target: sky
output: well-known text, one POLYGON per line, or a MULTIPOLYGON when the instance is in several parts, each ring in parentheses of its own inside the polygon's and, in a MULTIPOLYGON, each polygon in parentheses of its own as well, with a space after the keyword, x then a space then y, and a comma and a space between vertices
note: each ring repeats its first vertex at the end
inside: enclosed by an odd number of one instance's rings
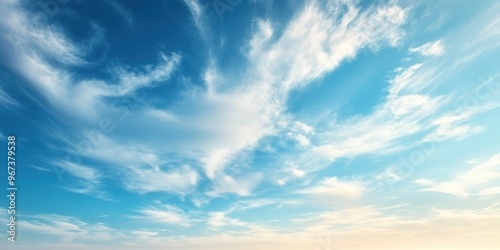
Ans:
MULTIPOLYGON (((16 136, 16 243, 7 240, 9 197, 0 199, 1 249, 242 249, 500 249, 500 63, 500 3, 493 1, 374 1, 175 0, 153 1, 8 0, 0 2, 0 143, 6 147, 8 136, 16 136)), ((4 166, 0 174, 4 194, 8 194, 7 151, 3 150, 4 166)))

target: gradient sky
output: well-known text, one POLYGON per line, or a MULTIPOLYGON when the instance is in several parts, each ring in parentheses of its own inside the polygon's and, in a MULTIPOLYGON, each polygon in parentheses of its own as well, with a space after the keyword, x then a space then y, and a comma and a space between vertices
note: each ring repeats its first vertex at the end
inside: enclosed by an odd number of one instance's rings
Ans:
MULTIPOLYGON (((111 0, 95 1, 67 0, 34 1, 6 0, 0 2, 0 113, 0 142, 6 147, 9 134, 17 136, 18 232, 17 243, 7 242, 6 226, 1 227, 0 249, 211 249, 500 249, 500 3, 493 1, 328 1, 200 0, 128 1, 111 0)), ((0 199, 0 224, 7 224, 7 197, 0 199)), ((1 186, 7 188, 7 171, 0 171, 1 186)))

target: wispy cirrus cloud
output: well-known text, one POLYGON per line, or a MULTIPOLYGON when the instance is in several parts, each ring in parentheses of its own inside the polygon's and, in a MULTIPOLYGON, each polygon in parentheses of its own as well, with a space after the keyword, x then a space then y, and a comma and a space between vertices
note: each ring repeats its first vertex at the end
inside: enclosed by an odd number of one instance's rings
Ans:
POLYGON ((419 93, 418 90, 425 88, 430 82, 432 76, 424 69, 421 64, 414 64, 398 73, 390 82, 387 97, 382 103, 378 105, 372 114, 364 116, 356 116, 334 125, 324 133, 318 132, 318 136, 322 138, 319 142, 320 145, 313 148, 313 152, 325 155, 332 160, 344 157, 352 157, 360 154, 389 153, 405 149, 410 145, 400 142, 404 138, 422 132, 428 129, 425 121, 435 113, 442 102, 442 97, 434 97, 419 93))
POLYGON ((6 107, 14 105, 14 106, 19 104, 19 103, 12 98, 0 87, 0 103, 2 106, 6 106, 6 107))
POLYGON ((8 64, 37 87, 57 109, 69 109, 68 112, 77 111, 81 116, 88 118, 97 116, 96 109, 102 109, 102 98, 128 95, 138 89, 158 82, 162 82, 168 79, 179 63, 181 58, 179 54, 174 53, 169 56, 159 52, 159 61, 157 65, 147 65, 140 69, 126 70, 120 67, 112 67, 111 74, 118 82, 111 82, 98 79, 83 79, 74 72, 70 70, 69 66, 78 66, 82 67, 93 63, 84 59, 87 55, 92 53, 101 46, 105 45, 104 36, 105 30, 97 24, 91 23, 90 27, 93 31, 88 40, 80 44, 70 39, 62 27, 46 23, 38 19, 28 18, 28 11, 17 1, 2 3, 0 7, 10 16, 9 21, 3 20, 0 25, 5 34, 2 38, 6 45, 3 49, 11 48, 10 52, 5 52, 11 60, 8 64))
POLYGON ((207 224, 212 227, 217 228, 223 227, 226 226, 237 226, 239 227, 248 225, 246 224, 248 223, 241 221, 241 220, 228 217, 226 213, 222 212, 213 212, 209 214, 209 218, 207 224))
POLYGON ((168 225, 175 225, 185 227, 190 227, 193 223, 192 219, 182 210, 174 206, 169 205, 165 205, 157 208, 153 207, 149 208, 145 208, 138 211, 143 216, 136 216, 132 218, 145 219, 158 223, 162 223, 168 225))
POLYGON ((133 26, 134 24, 134 19, 132 11, 123 5, 118 2, 114 0, 106 0, 105 3, 106 3, 111 6, 111 7, 116 13, 117 14, 124 19, 129 26, 133 26))
POLYGON ((45 214, 41 215, 36 215, 26 216, 30 219, 19 221, 19 224, 27 231, 42 235, 60 238, 61 242, 69 243, 87 242, 101 242, 121 239, 125 238, 126 235, 117 230, 113 229, 102 223, 88 223, 74 217, 58 215, 56 214, 45 214))
MULTIPOLYGON (((165 153, 161 150, 156 150, 147 146, 128 143, 121 143, 113 139, 101 131, 95 130, 84 130, 82 133, 82 140, 77 143, 73 149, 63 148, 67 153, 67 159, 82 161, 82 156, 100 162, 99 166, 103 169, 117 173, 120 179, 118 180, 124 188, 132 192, 142 194, 154 192, 165 192, 175 194, 183 197, 193 193, 201 178, 197 170, 186 164, 180 164, 177 162, 171 162, 165 159, 165 153)), ((59 141, 69 143, 73 141, 78 141, 78 137, 62 134, 60 135, 54 135, 59 141)), ((87 172, 83 171, 75 172, 75 175, 85 177, 90 180, 90 171, 95 174, 94 168, 89 168, 87 172)), ((67 161, 64 162, 71 166, 79 166, 67 161)))
MULTIPOLYGON (((452 247, 465 247, 470 250, 478 245, 478 236, 481 240, 480 245, 489 246, 496 238, 496 226, 500 218, 498 214, 498 203, 483 208, 458 210, 441 208, 435 208, 424 212, 426 216, 413 216, 403 213, 409 208, 409 204, 399 204, 389 207, 361 206, 322 212, 298 214, 292 221, 290 226, 299 228, 293 236, 279 231, 269 225, 250 223, 234 218, 223 212, 209 214, 206 222, 216 230, 223 227, 241 228, 233 233, 212 234, 208 236, 194 236, 176 237, 156 231, 138 230, 117 230, 102 223, 87 223, 77 218, 52 214, 46 215, 30 216, 33 220, 20 222, 25 230, 42 235, 60 238, 67 245, 77 249, 81 243, 111 242, 133 236, 135 240, 130 240, 127 245, 129 249, 140 249, 146 246, 150 249, 159 249, 167 247, 174 249, 233 249, 245 242, 248 246, 264 248, 277 248, 289 243, 288 249, 314 248, 319 246, 330 247, 334 246, 365 249, 375 246, 379 249, 396 248, 403 249, 411 241, 412 245, 424 248, 444 241, 454 242, 446 245, 452 247), (352 237, 364 235, 364 241, 353 241, 352 237), (456 227, 457 223, 467 223, 468 227, 456 227), (466 242, 456 242, 457 234, 466 242), (471 227, 482 232, 479 237, 475 232, 471 227), (323 241, 329 245, 317 244, 320 239, 323 241), (430 242, 421 243, 422 236, 430 242), (138 242, 142 239, 148 239, 147 242, 138 242), (386 238, 393 240, 379 241, 386 238)), ((183 211, 175 207, 167 206, 163 208, 143 209, 144 216, 153 218, 158 223, 188 227, 192 226, 190 219, 183 211)), ((41 249, 49 249, 51 244, 41 243, 41 249)))
POLYGON ((184 2, 188 7, 190 11, 195 25, 201 37, 206 40, 208 39, 209 31, 210 33, 209 28, 207 24, 209 20, 206 15, 206 13, 205 6, 201 4, 198 0, 184 0, 184 2))
POLYGON ((499 210, 494 206, 487 208, 464 210, 460 211, 451 209, 438 209, 426 211, 427 217, 412 217, 402 213, 407 205, 390 207, 378 207, 364 206, 315 214, 304 214, 303 219, 296 219, 295 222, 309 225, 304 228, 305 232, 318 237, 330 238, 340 247, 367 249, 378 249, 397 248, 406 249, 409 239, 415 240, 414 245, 420 247, 434 245, 416 241, 422 236, 433 242, 441 242, 444 238, 452 242, 456 235, 461 235, 466 242, 447 244, 451 247, 470 249, 478 242, 474 240, 476 234, 462 227, 452 226, 459 221, 469 221, 471 227, 485 232, 481 240, 486 245, 490 245, 494 236, 494 221, 500 219, 494 212, 499 210), (344 241, 350 236, 354 237, 362 233, 364 237, 364 242, 344 241), (381 238, 393 239, 381 242, 381 238), (394 234, 399 235, 394 238, 394 234), (454 232, 451 236, 450 231, 454 232))
POLYGON ((92 34, 88 40, 80 44, 73 41, 66 36, 62 28, 54 25, 48 25, 36 18, 30 18, 20 2, 21 1, 9 1, 1 4, 0 9, 8 16, 8 20, 4 20, 0 23, 0 27, 4 33, 1 40, 10 46, 3 47, 3 49, 11 48, 10 52, 5 52, 11 56, 17 57, 13 64, 21 71, 24 64, 29 64, 31 60, 38 60, 43 57, 57 61, 64 64, 78 66, 84 66, 91 63, 83 58, 87 55, 101 42, 104 37, 104 30, 99 26, 95 24, 91 24, 92 34))
POLYGON ((444 54, 445 52, 445 47, 441 39, 433 42, 429 42, 417 47, 413 47, 409 48, 409 52, 412 53, 416 53, 425 56, 439 56, 444 54))
POLYGON ((419 191, 436 192, 448 194, 462 198, 467 198, 474 195, 485 196, 494 196, 500 194, 500 186, 497 184, 500 179, 500 154, 497 153, 486 159, 484 159, 470 164, 474 166, 467 170, 457 174, 450 179, 442 181, 438 181, 429 179, 419 179, 414 182, 424 187, 419 191))
POLYGON ((210 197, 216 197, 221 196, 224 194, 235 194, 241 196, 248 196, 252 194, 252 192, 262 180, 262 174, 246 174, 248 175, 237 176, 235 177, 228 175, 219 176, 211 182, 214 184, 212 189, 207 191, 206 194, 210 197))
POLYGON ((366 189, 365 185, 362 181, 354 180, 342 180, 335 177, 326 177, 321 182, 314 186, 297 191, 297 193, 307 195, 311 197, 317 201, 328 203, 345 203, 352 202, 358 200, 363 197, 366 189))
POLYGON ((125 167, 125 175, 123 181, 124 186, 129 190, 133 192, 143 193, 156 192, 166 192, 176 194, 183 196, 194 193, 197 185, 200 179, 199 175, 196 170, 187 165, 175 167, 170 170, 162 170, 158 168, 138 167, 139 166, 131 166, 125 167))
POLYGON ((396 46, 403 35, 401 25, 405 23, 406 11, 398 6, 393 5, 372 7, 362 11, 351 1, 340 3, 329 3, 324 6, 318 3, 312 2, 307 3, 304 8, 287 26, 279 37, 274 37, 272 23, 267 20, 260 20, 258 24, 259 29, 252 37, 248 57, 253 62, 260 77, 269 81, 279 83, 278 86, 285 91, 308 84, 311 80, 316 79, 338 67, 341 63, 354 57, 362 48, 370 48, 375 49, 385 45, 396 46), (292 50, 296 53, 288 53, 292 50))
POLYGON ((91 195, 98 198, 106 200, 111 200, 108 193, 99 189, 103 178, 102 173, 95 168, 90 167, 64 160, 60 160, 52 163, 53 168, 57 168, 56 172, 57 171, 61 171, 63 173, 58 173, 58 177, 68 191, 76 193, 91 195), (67 180, 70 175, 71 180, 67 180))

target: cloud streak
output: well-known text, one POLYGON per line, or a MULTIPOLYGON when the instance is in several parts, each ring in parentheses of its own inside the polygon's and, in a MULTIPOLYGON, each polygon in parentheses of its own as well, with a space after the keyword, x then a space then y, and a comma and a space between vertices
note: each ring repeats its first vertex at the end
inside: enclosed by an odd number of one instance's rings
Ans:
POLYGON ((419 54, 423 56, 439 56, 444 54, 445 52, 444 45, 442 41, 438 40, 434 42, 429 42, 417 47, 411 47, 409 50, 410 53, 414 53, 419 54))
POLYGON ((472 195, 489 196, 494 196, 500 193, 499 190, 499 186, 495 184, 500 178, 499 170, 500 168, 500 154, 496 154, 475 164, 470 169, 457 174, 449 180, 439 182, 434 180, 424 179, 420 179, 416 180, 416 183, 426 187, 420 190, 421 191, 445 193, 451 195, 461 198, 467 198, 472 195))

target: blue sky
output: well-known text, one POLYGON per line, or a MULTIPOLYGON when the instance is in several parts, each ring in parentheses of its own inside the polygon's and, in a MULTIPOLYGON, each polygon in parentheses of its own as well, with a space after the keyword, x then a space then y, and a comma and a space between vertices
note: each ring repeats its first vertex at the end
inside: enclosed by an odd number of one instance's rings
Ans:
MULTIPOLYGON (((14 244, 1 237, 2 249, 114 249, 497 249, 500 244, 500 133, 500 66, 500 5, 494 1, 270 1, 252 0, 230 1, 168 0, 143 3, 136 1, 30 1, 10 0, 0 3, 1 58, 0 91, 0 140, 7 145, 7 135, 17 136, 18 238, 14 244)), ((7 223, 8 199, 1 199, 0 223, 7 223)), ((7 171, 0 171, 3 186, 7 187, 7 171)))

